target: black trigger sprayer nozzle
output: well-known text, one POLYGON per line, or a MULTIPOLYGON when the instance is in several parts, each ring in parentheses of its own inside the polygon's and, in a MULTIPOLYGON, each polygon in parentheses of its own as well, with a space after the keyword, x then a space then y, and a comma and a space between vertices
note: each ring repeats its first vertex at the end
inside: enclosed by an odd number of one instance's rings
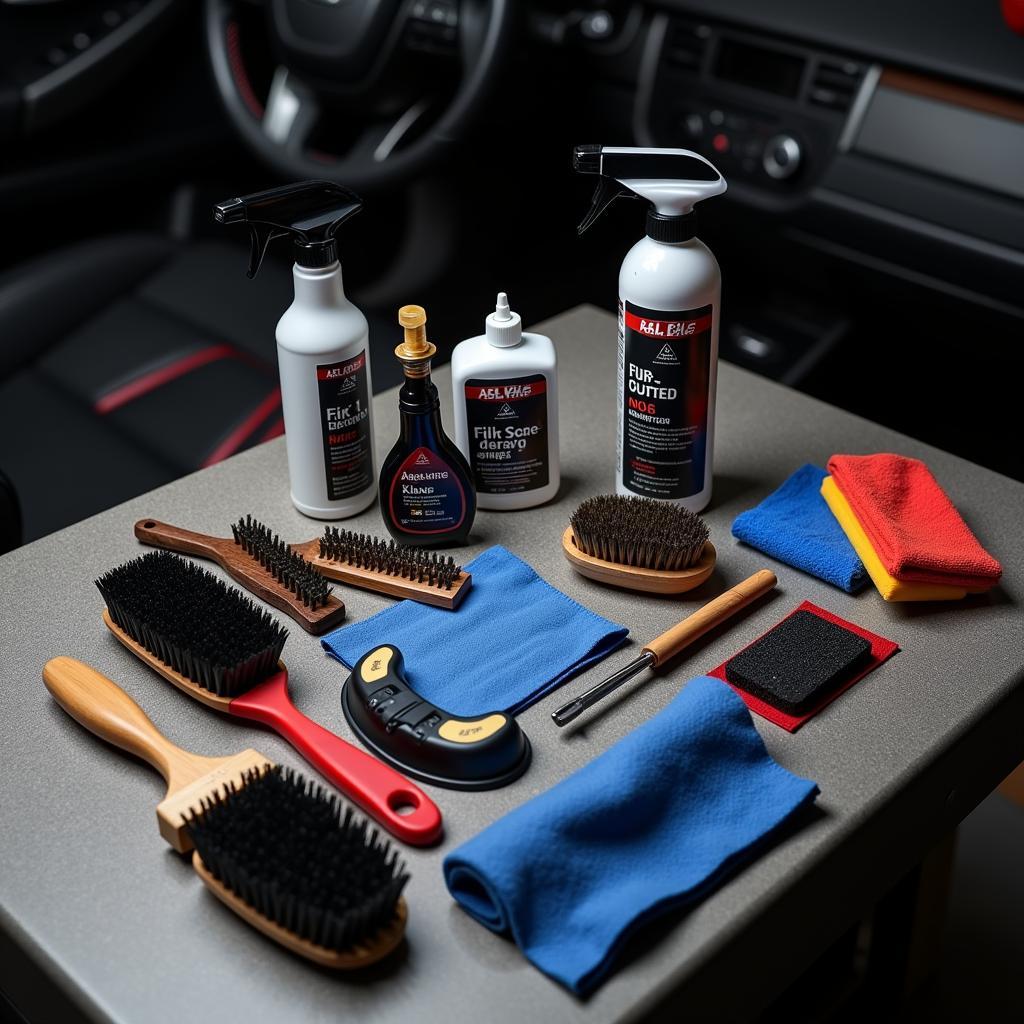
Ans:
POLYGON ((247 274, 251 279, 258 272, 270 242, 277 238, 292 236, 295 262, 308 269, 328 266, 337 260, 336 230, 363 207, 362 200, 350 190, 336 183, 324 180, 309 180, 226 200, 214 205, 213 217, 220 224, 246 223, 250 234, 250 260, 247 274))

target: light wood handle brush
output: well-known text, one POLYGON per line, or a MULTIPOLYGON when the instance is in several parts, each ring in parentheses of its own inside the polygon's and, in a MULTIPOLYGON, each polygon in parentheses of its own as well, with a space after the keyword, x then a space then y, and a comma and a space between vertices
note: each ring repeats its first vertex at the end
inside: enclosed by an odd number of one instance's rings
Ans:
POLYGON ((68 656, 47 661, 42 674, 48 690, 70 716, 99 737, 142 758, 161 772, 168 784, 168 795, 157 808, 161 834, 178 853, 192 852, 192 867, 209 890, 243 920, 289 950, 323 966, 339 970, 359 969, 387 956, 403 941, 408 911, 401 893, 409 875, 388 843, 341 806, 334 795, 293 772, 283 770, 252 749, 226 758, 211 758, 184 751, 161 734, 138 705, 112 681, 89 666, 68 656))
POLYGON ((657 667, 673 657, 698 638, 774 588, 777 582, 776 576, 770 570, 761 570, 706 604, 701 608, 645 645, 635 659, 611 676, 552 713, 552 719, 559 727, 564 726, 644 669, 657 667))
POLYGON ((70 657, 62 656, 49 660, 42 670, 45 685, 60 706, 75 720, 102 739, 141 758, 159 771, 167 783, 167 795, 156 808, 160 834, 176 851, 183 853, 193 849, 185 820, 191 808, 198 808, 205 797, 211 797, 222 791, 225 785, 241 785, 250 770, 264 771, 273 764, 268 758, 251 748, 229 757, 208 757, 185 751, 163 736, 136 702, 111 680, 86 664, 70 657))

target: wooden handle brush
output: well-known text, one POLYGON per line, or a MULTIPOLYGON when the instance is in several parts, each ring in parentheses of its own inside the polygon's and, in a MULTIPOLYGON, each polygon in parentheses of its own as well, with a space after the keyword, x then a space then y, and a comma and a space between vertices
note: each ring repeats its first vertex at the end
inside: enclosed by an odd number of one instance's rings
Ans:
POLYGON ((220 538, 184 529, 152 518, 139 520, 135 525, 134 533, 142 543, 168 550, 212 560, 221 566, 236 582, 259 598, 287 614, 311 634, 319 635, 339 625, 345 617, 345 605, 332 591, 326 577, 300 556, 291 552, 269 529, 250 519, 233 525, 233 538, 220 538))
POLYGON ((293 617, 309 632, 318 635, 338 625, 345 615, 344 603, 331 593, 330 580, 389 596, 408 599, 451 610, 456 609, 471 588, 471 577, 451 557, 328 526, 321 537, 297 544, 286 544, 268 527, 249 516, 232 525, 232 538, 219 538, 187 530, 151 518, 137 521, 134 535, 145 544, 216 561, 244 588, 293 617))
POLYGON ((293 773, 285 772, 253 749, 223 759, 206 757, 182 750, 160 733, 139 706, 112 681, 89 666, 68 656, 47 661, 42 673, 46 687, 61 706, 86 729, 155 766, 168 782, 168 794, 156 809, 162 837, 178 852, 194 851, 191 862, 197 874, 214 895, 249 924, 288 949, 326 967, 348 970, 366 966, 388 955, 403 939, 408 912, 401 891, 408 877, 390 846, 340 807, 335 797, 293 773))
POLYGON ((611 676, 552 713, 552 719, 559 727, 564 726, 644 669, 657 667, 678 654, 692 642, 774 588, 777 582, 776 576, 770 570, 760 570, 710 602, 645 645, 636 658, 611 676))

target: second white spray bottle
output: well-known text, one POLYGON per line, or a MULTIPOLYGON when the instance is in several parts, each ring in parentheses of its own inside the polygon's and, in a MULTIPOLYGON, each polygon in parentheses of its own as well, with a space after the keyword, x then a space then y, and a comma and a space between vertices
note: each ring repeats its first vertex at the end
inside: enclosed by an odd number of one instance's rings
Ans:
POLYGON ((726 192, 726 180, 704 157, 687 150, 582 145, 574 149, 574 170, 600 176, 590 211, 578 229, 583 233, 617 197, 639 197, 649 201, 645 236, 627 254, 619 274, 616 491, 677 502, 694 513, 703 510, 711 499, 721 276, 717 260, 695 234, 695 202, 726 192))

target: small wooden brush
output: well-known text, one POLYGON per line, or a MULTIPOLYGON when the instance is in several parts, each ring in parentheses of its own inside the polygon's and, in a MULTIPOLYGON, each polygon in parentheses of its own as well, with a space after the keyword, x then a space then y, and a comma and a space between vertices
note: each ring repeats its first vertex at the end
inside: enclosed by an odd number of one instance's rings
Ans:
POLYGON ((347 584, 390 596, 407 599, 451 610, 456 609, 471 588, 471 577, 451 557, 354 532, 326 526, 323 536, 304 543, 291 545, 291 550, 300 555, 324 575, 347 584))
POLYGON ((139 520, 134 527, 135 536, 144 544, 215 561, 238 583, 256 596, 289 615, 308 632, 319 635, 339 625, 345 616, 345 605, 333 592, 328 579, 304 558, 290 550, 269 528, 248 516, 232 526, 233 538, 219 538, 188 530, 151 518, 139 520))
POLYGON ((182 750, 160 733, 138 705, 115 683, 79 660, 58 656, 45 664, 42 674, 47 688, 64 710, 93 733, 155 766, 168 782, 168 795, 157 808, 161 834, 178 853, 193 850, 192 867, 214 895, 249 924, 288 949, 323 966, 344 971, 363 967, 384 958, 400 944, 405 931, 407 908, 401 893, 409 877, 396 852, 335 796, 251 750, 226 758, 208 758, 182 750))
POLYGON ((716 562, 716 550, 710 541, 708 527, 700 517, 675 504, 637 496, 599 495, 583 501, 572 515, 562 538, 563 552, 574 568, 583 575, 601 582, 637 591, 667 594, 683 593, 699 586, 710 577, 716 562))

